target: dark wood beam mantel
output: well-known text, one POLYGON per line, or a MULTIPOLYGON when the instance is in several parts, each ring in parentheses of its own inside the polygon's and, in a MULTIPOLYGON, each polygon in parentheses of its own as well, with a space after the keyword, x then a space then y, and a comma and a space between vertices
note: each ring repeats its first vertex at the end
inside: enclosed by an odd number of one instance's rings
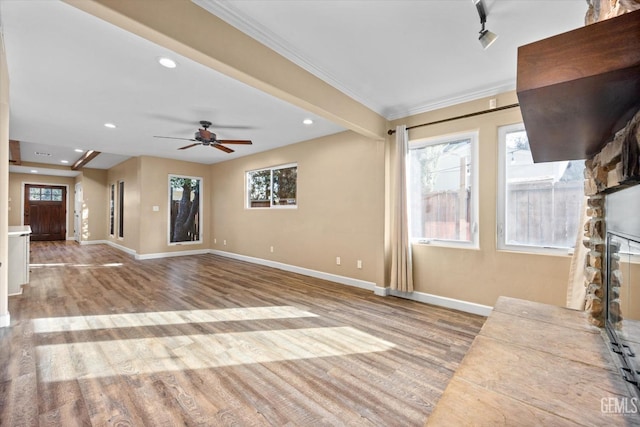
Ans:
POLYGON ((9 160, 11 164, 16 165, 21 165, 20 141, 15 140, 11 140, 9 141, 9 145, 10 155, 11 159, 9 160))
POLYGON ((102 153, 97 151, 91 150, 89 150, 84 153, 71 167, 72 170, 79 170, 87 164, 96 157, 102 153))
POLYGON ((630 120, 640 107, 640 9, 626 14, 520 47, 518 53, 517 93, 533 156, 535 162, 582 159, 592 157, 630 120))

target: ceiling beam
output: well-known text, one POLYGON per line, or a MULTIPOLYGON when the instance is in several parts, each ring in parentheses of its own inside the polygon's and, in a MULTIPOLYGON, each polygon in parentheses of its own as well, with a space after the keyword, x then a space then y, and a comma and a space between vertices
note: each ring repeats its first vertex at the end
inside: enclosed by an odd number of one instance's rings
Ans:
POLYGON ((20 142, 16 140, 10 140, 9 142, 10 158, 9 162, 15 165, 21 165, 21 161, 20 142))
POLYGON ((87 164, 101 153, 101 152, 90 150, 84 153, 71 167, 71 169, 76 171, 79 170, 87 164))
POLYGON ((133 33, 255 88, 301 108, 367 137, 379 140, 385 139, 388 123, 385 118, 237 29, 189 0, 173 0, 169 1, 145 0, 130 1, 114 0, 64 0, 65 2, 121 28, 133 33))

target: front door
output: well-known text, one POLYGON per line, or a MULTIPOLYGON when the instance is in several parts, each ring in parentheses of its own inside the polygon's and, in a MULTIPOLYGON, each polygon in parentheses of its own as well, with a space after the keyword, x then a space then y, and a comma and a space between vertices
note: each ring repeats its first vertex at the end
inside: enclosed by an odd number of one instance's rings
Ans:
POLYGON ((32 230, 31 240, 66 240, 66 186, 60 186, 40 185, 32 184, 25 184, 24 219, 24 225, 30 225, 32 230))

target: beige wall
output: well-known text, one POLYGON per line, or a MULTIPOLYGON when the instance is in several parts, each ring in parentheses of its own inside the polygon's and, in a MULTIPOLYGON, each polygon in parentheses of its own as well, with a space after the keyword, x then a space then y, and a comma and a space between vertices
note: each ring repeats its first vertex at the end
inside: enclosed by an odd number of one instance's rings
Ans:
POLYGON ((209 207, 206 203, 210 186, 210 166, 207 165, 146 156, 130 159, 110 169, 107 173, 105 192, 105 210, 104 232, 107 240, 136 252, 140 256, 184 251, 205 250, 210 249, 209 240, 210 220, 209 207), (169 200, 168 181, 170 174, 203 178, 202 243, 177 244, 168 244, 169 200), (118 181, 125 181, 124 239, 117 238, 118 222, 118 181), (108 202, 111 183, 116 185, 115 236, 109 236, 108 211, 108 202), (153 210, 154 205, 159 207, 158 211, 153 210))
POLYGON ((73 213, 75 200, 74 196, 75 184, 75 178, 36 174, 9 173, 9 225, 23 225, 24 205, 24 184, 62 185, 67 187, 67 192, 66 235, 68 239, 73 239, 74 231, 73 213))
POLYGON ((101 241, 107 239, 108 231, 108 201, 107 180, 108 172, 105 170, 86 168, 82 168, 82 174, 77 177, 76 182, 81 182, 83 191, 81 235, 81 241, 101 241))
MULTIPOLYGON (((421 292, 493 306, 498 296, 503 295, 558 305, 564 305, 569 271, 570 257, 498 251, 496 234, 498 155, 498 127, 523 121, 519 109, 515 108, 507 110, 420 128, 409 131, 409 139, 413 140, 466 131, 479 130, 479 232, 480 250, 446 248, 430 245, 413 244, 415 289, 421 292)), ((403 124, 409 126, 444 119, 487 109, 490 103, 488 98, 396 121, 392 125, 403 124)), ((498 95, 498 107, 518 102, 514 92, 498 95)))
POLYGON ((119 164, 108 170, 107 177, 107 184, 108 192, 111 185, 115 183, 115 222, 114 235, 109 235, 108 223, 105 223, 107 240, 113 243, 126 248, 132 251, 138 252, 140 244, 140 225, 141 221, 140 206, 140 186, 139 179, 141 158, 131 158, 119 164), (120 181, 124 181, 124 209, 123 222, 124 226, 123 235, 123 239, 118 237, 119 210, 118 199, 119 201, 118 184, 120 181))
POLYGON ((384 280, 383 249, 384 217, 384 142, 370 139, 350 131, 212 165, 211 205, 213 214, 212 248, 218 250, 269 260, 332 274, 373 282, 381 286, 384 280), (289 163, 298 163, 298 209, 245 209, 245 171, 280 165, 289 163), (355 262, 362 259, 363 269, 357 269, 355 262), (336 256, 341 256, 341 266, 336 265, 336 256), (275 252, 269 252, 272 245, 275 252))

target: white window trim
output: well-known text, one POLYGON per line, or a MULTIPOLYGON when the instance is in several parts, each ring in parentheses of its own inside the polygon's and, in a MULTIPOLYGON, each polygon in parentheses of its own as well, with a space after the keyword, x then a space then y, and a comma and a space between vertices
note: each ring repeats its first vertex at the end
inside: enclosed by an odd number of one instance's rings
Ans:
POLYGON ((168 193, 167 196, 168 201, 167 206, 167 246, 192 245, 203 244, 204 227, 203 220, 203 205, 204 181, 202 177, 174 174, 169 174, 167 184, 168 193), (199 180, 199 208, 198 212, 199 224, 199 233, 198 240, 193 241, 171 242, 170 229, 171 231, 171 206, 172 202, 171 197, 171 178, 184 178, 194 180, 199 180))
POLYGON ((502 126, 498 128, 498 180, 497 203, 497 213, 496 217, 497 221, 496 233, 497 241, 497 249, 500 251, 529 253, 562 256, 573 255, 574 248, 557 247, 520 244, 506 244, 505 237, 506 185, 506 146, 505 142, 507 133, 516 132, 525 130, 523 122, 510 125, 502 126))
MULTIPOLYGON (((251 207, 249 198, 250 194, 250 183, 248 177, 249 173, 254 172, 259 172, 268 170, 272 171, 280 169, 284 169, 294 167, 298 168, 298 162, 290 163, 257 169, 254 169, 245 171, 245 210, 259 210, 288 209, 298 209, 298 181, 296 177, 296 205, 273 205, 272 202, 273 201, 272 197, 269 199, 270 207, 251 207)), ((272 192, 273 184, 273 173, 271 175, 270 187, 272 192)))
POLYGON ((116 222, 117 224, 116 217, 116 183, 114 182, 109 185, 109 202, 108 206, 109 210, 108 217, 109 225, 108 223, 109 232, 109 236, 114 239, 116 235, 116 222), (111 221, 113 221, 113 225, 112 227, 111 221))
MULTIPOLYGON (((457 248, 472 249, 479 249, 479 183, 478 136, 479 132, 476 130, 438 136, 430 138, 409 141, 409 150, 414 149, 422 148, 426 146, 435 145, 465 139, 470 139, 471 159, 470 165, 471 169, 470 177, 471 201, 470 211, 471 213, 471 222, 470 227, 471 241, 462 241, 432 238, 411 238, 411 243, 415 245, 426 245, 457 248)), ((408 169, 409 158, 406 159, 408 169)), ((411 217, 408 222, 411 223, 411 217)))

